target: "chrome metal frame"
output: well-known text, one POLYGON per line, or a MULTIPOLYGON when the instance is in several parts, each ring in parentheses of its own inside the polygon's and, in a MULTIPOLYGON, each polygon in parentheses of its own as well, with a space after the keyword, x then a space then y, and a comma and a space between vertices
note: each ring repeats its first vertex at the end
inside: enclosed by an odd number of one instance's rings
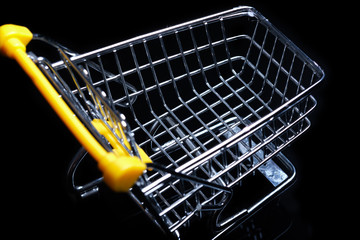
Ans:
MULTIPOLYGON (((321 68, 298 48, 257 11, 250 7, 240 7, 143 35, 83 54, 77 54, 58 44, 49 42, 59 50, 60 60, 54 63, 32 54, 32 58, 44 72, 89 130, 93 130, 89 118, 101 118, 105 115, 93 110, 104 108, 115 122, 128 127, 126 133, 135 147, 135 140, 147 153, 153 161, 129 193, 149 217, 165 232, 178 238, 194 219, 200 219, 211 214, 215 216, 213 222, 214 238, 219 237, 258 210, 266 202, 284 190, 295 178, 295 168, 281 152, 311 126, 307 115, 316 107, 316 100, 310 95, 310 91, 323 80, 324 74, 321 68), (237 189, 254 175, 264 176, 272 186, 250 205, 224 219, 220 217, 237 189), (121 123, 125 120, 119 112, 127 116, 127 123, 121 123), (76 72, 69 78, 64 76, 69 73, 76 72), (94 100, 89 102, 89 95, 94 100)), ((68 173, 71 188, 84 197, 96 192, 101 178, 79 187, 74 180, 75 172, 87 152, 80 151, 73 160, 68 173)), ((110 147, 103 138, 93 131, 98 140, 106 147, 110 147)))

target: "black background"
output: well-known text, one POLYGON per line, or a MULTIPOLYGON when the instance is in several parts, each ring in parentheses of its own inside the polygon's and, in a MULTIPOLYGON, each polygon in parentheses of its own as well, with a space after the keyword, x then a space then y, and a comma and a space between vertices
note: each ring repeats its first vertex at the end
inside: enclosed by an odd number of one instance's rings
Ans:
MULTIPOLYGON (((343 239, 354 228, 352 223, 356 223, 358 215, 355 208, 359 188, 356 184, 357 153, 358 109, 357 57, 358 21, 352 10, 358 6, 344 2, 324 1, 201 1, 96 1, 78 2, 72 1, 11 3, 1 9, 0 24, 11 23, 25 25, 33 32, 44 34, 79 52, 84 52, 145 33, 241 5, 253 6, 324 69, 326 76, 322 84, 315 90, 314 95, 318 101, 318 106, 310 117, 313 126, 290 147, 286 152, 298 171, 296 183, 280 197, 281 214, 264 211, 262 220, 270 226, 278 222, 281 227, 274 227, 275 234, 263 234, 264 239, 273 239, 275 235, 281 235, 278 239, 317 239, 330 236, 343 239)), ((76 205, 67 193, 65 185, 65 174, 68 162, 75 153, 79 145, 41 96, 28 78, 12 60, 1 57, 0 61, 2 154, 1 161, 1 231, 6 234, 51 238, 55 236, 63 237, 110 236, 124 239, 136 236, 160 237, 149 223, 136 220, 137 214, 130 202, 124 202, 122 195, 107 194, 107 198, 93 199, 76 205), (125 210, 118 205, 126 206, 125 210)), ((241 233, 233 235, 233 239, 240 239, 241 233)))

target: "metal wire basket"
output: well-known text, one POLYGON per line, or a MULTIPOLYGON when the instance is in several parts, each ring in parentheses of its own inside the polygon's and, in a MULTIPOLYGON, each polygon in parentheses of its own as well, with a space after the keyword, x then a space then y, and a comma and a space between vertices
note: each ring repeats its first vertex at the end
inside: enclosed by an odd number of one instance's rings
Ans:
MULTIPOLYGON (((83 54, 77 54, 49 39, 44 40, 58 49, 61 60, 53 62, 29 52, 29 55, 87 129, 107 151, 114 151, 117 142, 131 155, 143 159, 147 154, 146 168, 128 191, 132 198, 141 205, 147 215, 164 231, 177 238, 194 220, 212 216, 213 238, 218 237, 259 209, 265 202, 286 188, 295 176, 295 169, 281 151, 309 128, 310 122, 307 116, 317 103, 309 92, 323 79, 324 74, 320 67, 310 59, 258 12, 250 7, 240 7, 140 36, 83 54), (112 131, 102 130, 101 124, 112 131), (236 205, 230 199, 238 199, 236 205)), ((77 167, 87 153, 84 149, 73 160, 69 173, 73 188, 83 196, 96 192, 102 177, 84 185, 77 185, 74 181, 77 167)), ((36 35, 35 39, 44 39, 36 35)))

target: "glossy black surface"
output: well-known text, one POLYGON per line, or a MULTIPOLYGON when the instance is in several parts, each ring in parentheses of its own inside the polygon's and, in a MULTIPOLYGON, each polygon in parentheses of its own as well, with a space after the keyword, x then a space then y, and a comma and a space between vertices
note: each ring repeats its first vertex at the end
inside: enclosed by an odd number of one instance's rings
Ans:
MULTIPOLYGON (((357 50, 357 23, 352 9, 357 8, 354 4, 324 2, 304 1, 222 1, 216 2, 198 1, 194 7, 194 1, 138 2, 121 3, 101 1, 96 3, 86 2, 72 6, 70 1, 39 3, 25 2, 19 15, 2 9, 0 23, 14 23, 28 26, 32 31, 44 34, 79 52, 84 52, 141 34, 241 5, 252 5, 324 69, 326 76, 324 81, 313 93, 319 104, 310 117, 312 127, 285 152, 297 169, 297 179, 292 187, 230 235, 227 239, 324 239, 329 236, 343 240, 353 229, 351 215, 356 217, 355 206, 358 186, 353 186, 358 180, 350 180, 357 159, 358 103, 357 50)), ((2 223, 0 228, 6 233, 43 238, 68 237, 83 239, 87 237, 133 239, 148 237, 165 239, 126 196, 105 191, 102 197, 75 203, 66 191, 65 174, 69 161, 78 149, 79 145, 43 99, 27 77, 13 61, 0 57, 0 73, 2 117, 2 158, 1 175, 2 223)), ((196 230, 188 234, 202 240, 206 233, 196 230)), ((9 3, 9 9, 16 7, 15 3, 9 3)))

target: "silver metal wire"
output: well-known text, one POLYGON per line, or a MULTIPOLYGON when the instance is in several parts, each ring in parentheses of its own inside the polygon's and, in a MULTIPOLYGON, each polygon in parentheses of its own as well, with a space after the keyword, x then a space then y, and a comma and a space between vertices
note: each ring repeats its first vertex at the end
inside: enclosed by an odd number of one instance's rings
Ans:
POLYGON ((228 217, 216 217, 216 228, 221 233, 235 224, 243 215, 251 212, 284 187, 294 178, 295 171, 281 151, 311 126, 307 116, 317 103, 309 93, 323 78, 324 74, 317 64, 310 59, 258 12, 251 7, 240 7, 230 10, 144 35, 84 54, 70 56, 45 66, 52 69, 51 78, 65 83, 68 100, 78 102, 78 108, 85 116, 94 114, 94 107, 106 113, 95 116, 118 121, 113 112, 119 112, 125 115, 138 145, 144 149, 154 163, 140 178, 130 194, 143 205, 146 213, 163 229, 177 236, 180 229, 189 225, 192 218, 200 218, 205 212, 215 212, 226 207, 233 195, 233 190, 242 186, 244 179, 262 173, 273 187, 250 205, 228 217), (70 80, 66 80, 63 73, 71 73, 72 69, 76 69, 78 77, 73 74, 70 80), (77 83, 79 78, 85 78, 88 84, 77 83))

